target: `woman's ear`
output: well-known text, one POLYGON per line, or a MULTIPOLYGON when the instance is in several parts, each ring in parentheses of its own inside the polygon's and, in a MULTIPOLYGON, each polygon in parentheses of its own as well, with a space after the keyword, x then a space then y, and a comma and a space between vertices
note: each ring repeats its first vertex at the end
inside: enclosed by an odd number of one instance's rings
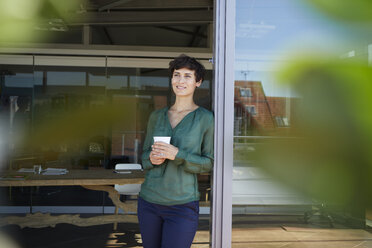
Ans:
POLYGON ((202 82, 202 80, 200 80, 200 81, 196 83, 196 87, 200 87, 200 86, 202 82))

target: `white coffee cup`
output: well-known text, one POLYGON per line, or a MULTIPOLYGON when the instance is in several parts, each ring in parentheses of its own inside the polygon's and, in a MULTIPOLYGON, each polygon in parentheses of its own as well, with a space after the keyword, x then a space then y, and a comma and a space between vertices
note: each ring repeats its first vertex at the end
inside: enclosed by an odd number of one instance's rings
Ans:
POLYGON ((171 137, 169 136, 154 136, 153 139, 154 137, 154 142, 163 142, 169 144, 170 144, 171 137))

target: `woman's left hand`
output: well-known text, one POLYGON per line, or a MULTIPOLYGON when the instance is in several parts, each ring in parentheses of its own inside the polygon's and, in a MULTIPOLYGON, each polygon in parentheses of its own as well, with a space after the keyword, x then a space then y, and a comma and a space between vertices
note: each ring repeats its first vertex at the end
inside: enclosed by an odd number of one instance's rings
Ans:
POLYGON ((156 152, 160 158, 166 158, 164 159, 174 160, 179 150, 178 148, 170 144, 169 144, 162 142, 155 142, 152 146, 152 150, 156 152))

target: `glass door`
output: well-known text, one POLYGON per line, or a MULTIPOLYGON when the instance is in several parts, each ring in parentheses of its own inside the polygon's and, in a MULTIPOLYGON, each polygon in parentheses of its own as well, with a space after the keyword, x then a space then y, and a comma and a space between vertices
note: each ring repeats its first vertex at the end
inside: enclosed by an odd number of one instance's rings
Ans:
MULTIPOLYGON (((370 132, 362 128, 364 112, 360 109, 363 101, 370 97, 362 91, 368 91, 367 72, 358 75, 364 75, 366 79, 358 78, 357 68, 368 71, 367 64, 370 59, 368 48, 371 38, 371 33, 364 29, 363 25, 356 26, 355 20, 364 21, 356 16, 347 16, 340 14, 351 13, 341 6, 338 13, 334 12, 336 6, 318 4, 313 1, 272 0, 256 1, 237 0, 235 8, 235 21, 234 80, 230 82, 234 90, 234 104, 233 147, 233 165, 231 182, 225 182, 232 190, 232 247, 245 247, 251 245, 270 245, 272 241, 282 244, 283 235, 275 236, 275 232, 267 229, 272 228, 293 226, 306 228, 315 225, 326 228, 342 222, 345 226, 364 229, 366 198, 371 192, 365 188, 370 178, 368 167, 359 165, 366 159, 362 152, 351 145, 364 146, 364 141, 358 138, 360 132, 366 135, 370 132), (273 234, 260 237, 260 226, 264 232, 273 234)), ((352 8, 359 9, 360 5, 352 3, 352 8)))
MULTIPOLYGON (((43 168, 50 167, 61 167, 71 169, 95 170, 112 169, 119 163, 141 163, 141 156, 147 122, 151 112, 172 104, 174 100, 170 85, 168 66, 170 59, 158 58, 136 58, 65 56, 25 56, 30 65, 18 65, 23 61, 17 56, 7 55, 6 59, 0 60, 1 76, 1 112, 2 132, 8 140, 2 144, 8 150, 7 157, 2 157, 2 167, 14 169, 29 168, 36 164, 41 164, 43 168)), ((86 190, 80 187, 40 187, 37 191, 27 188, 2 189, 4 194, 1 200, 1 206, 24 206, 23 211, 69 212, 72 205, 75 211, 95 213, 113 213, 114 207, 104 192, 86 190)), ((201 195, 200 225, 195 242, 209 245, 210 207, 210 175, 202 175, 198 177, 201 195)), ((207 69, 205 80, 195 95, 195 103, 207 109, 212 110, 212 78, 211 65, 207 60, 200 59, 207 69)))

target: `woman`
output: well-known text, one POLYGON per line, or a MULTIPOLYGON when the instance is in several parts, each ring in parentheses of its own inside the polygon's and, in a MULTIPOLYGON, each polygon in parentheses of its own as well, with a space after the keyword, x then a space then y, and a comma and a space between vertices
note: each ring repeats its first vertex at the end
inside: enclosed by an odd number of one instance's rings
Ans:
POLYGON ((205 72, 204 66, 194 59, 185 55, 181 55, 169 63, 169 67, 172 77, 172 87, 177 99, 173 106, 154 111, 151 115, 148 123, 147 132, 142 155, 142 165, 146 172, 145 181, 142 185, 138 205, 138 216, 144 248, 190 248, 197 229, 199 210, 199 198, 197 173, 209 172, 213 165, 213 158, 214 118, 211 112, 195 104, 193 98, 195 89, 201 85, 205 72), (159 142, 153 143, 153 136, 171 136, 170 144, 159 142))

